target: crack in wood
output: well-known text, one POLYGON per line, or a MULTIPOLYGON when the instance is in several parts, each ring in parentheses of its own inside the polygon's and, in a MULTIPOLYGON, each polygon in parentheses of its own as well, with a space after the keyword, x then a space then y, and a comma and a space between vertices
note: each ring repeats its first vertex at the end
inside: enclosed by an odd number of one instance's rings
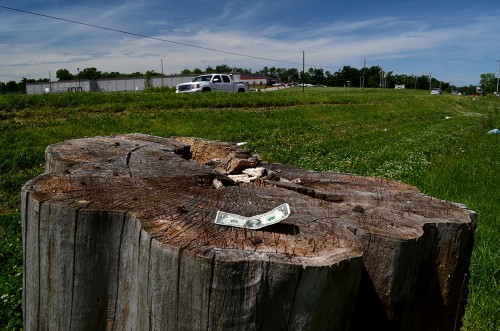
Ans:
MULTIPOLYGON (((211 307, 212 294, 214 286, 215 261, 216 254, 212 251, 210 251, 211 255, 210 260, 210 278, 208 292, 208 300, 206 310, 207 308, 207 326, 206 330, 209 331, 211 328, 211 323, 212 315, 211 317, 212 305, 211 307)), ((202 255, 206 256, 206 252, 202 255)))
POLYGON ((322 200, 328 202, 332 202, 339 203, 344 201, 345 197, 342 195, 325 192, 298 184, 288 182, 272 180, 266 180, 263 182, 267 185, 274 186, 309 196, 316 199, 322 200))
POLYGON ((292 322, 292 318, 294 317, 293 312, 294 314, 295 300, 296 302, 299 286, 301 282, 303 270, 304 269, 300 268, 298 277, 297 282, 295 286, 294 292, 291 302, 290 310, 288 318, 287 326, 287 330, 294 330, 294 329, 291 324, 292 322))
POLYGON ((177 274, 176 291, 175 293, 176 297, 175 318, 176 322, 177 320, 177 326, 179 323, 179 311, 183 308, 181 307, 180 306, 180 289, 181 281, 184 277, 188 277, 184 275, 181 275, 183 255, 184 248, 180 247, 177 251, 178 256, 177 261, 177 274))
POLYGON ((38 206, 37 217, 35 218, 37 222, 37 234, 38 240, 36 244, 37 244, 38 253, 37 257, 38 277, 38 284, 40 287, 38 290, 38 296, 37 319, 37 329, 42 327, 41 326, 41 309, 42 305, 41 300, 41 293, 42 287, 41 280, 42 270, 41 251, 41 247, 42 241, 41 234, 40 230, 42 221, 41 220, 41 212, 42 204, 41 202, 38 206))
MULTIPOLYGON (((76 270, 76 265, 77 261, 76 256, 77 248, 76 246, 78 241, 77 241, 78 219, 79 211, 77 208, 75 211, 75 216, 73 222, 74 222, 73 245, 72 277, 71 286, 72 290, 71 291, 71 295, 70 316, 73 316, 73 307, 75 290, 76 270)), ((71 319, 69 324, 69 328, 72 329, 72 322, 73 320, 71 319)))

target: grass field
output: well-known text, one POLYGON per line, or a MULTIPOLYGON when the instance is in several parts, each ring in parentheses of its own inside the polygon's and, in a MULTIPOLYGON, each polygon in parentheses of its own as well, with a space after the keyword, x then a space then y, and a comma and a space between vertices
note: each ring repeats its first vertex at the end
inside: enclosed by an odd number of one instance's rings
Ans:
POLYGON ((20 220, 20 191, 23 184, 43 171, 44 151, 47 145, 69 139, 90 136, 138 132, 162 136, 194 136, 225 141, 248 142, 247 146, 260 154, 266 161, 284 163, 310 169, 336 171, 398 179, 416 186, 425 193, 443 199, 463 203, 478 213, 479 217, 472 260, 469 299, 461 330, 500 330, 500 221, 500 135, 487 135, 488 130, 500 127, 500 98, 480 97, 475 102, 469 97, 447 95, 431 96, 427 92, 406 90, 352 89, 308 88, 304 94, 300 88, 261 93, 176 95, 172 93, 94 93, 0 96, 0 329, 19 329, 22 325, 21 315, 22 251, 20 220))

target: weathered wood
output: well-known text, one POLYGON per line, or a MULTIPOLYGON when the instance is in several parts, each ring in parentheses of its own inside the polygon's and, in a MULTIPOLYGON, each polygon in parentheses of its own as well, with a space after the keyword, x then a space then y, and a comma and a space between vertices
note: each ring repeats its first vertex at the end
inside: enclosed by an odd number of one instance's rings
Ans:
POLYGON ((281 165, 261 163, 259 157, 228 143, 206 141, 196 138, 164 138, 134 134, 80 139, 49 146, 46 152, 46 173, 27 183, 22 191, 24 273, 23 296, 24 322, 27 330, 114 329, 193 330, 326 330, 387 329, 401 330, 452 329, 462 316, 476 215, 463 206, 438 200, 424 195, 415 188, 400 182, 345 174, 313 172, 281 165), (289 218, 275 225, 254 231, 213 224, 217 210, 248 216, 263 213, 282 203, 289 203, 292 213, 289 218), (260 164, 267 169, 268 175, 250 184, 237 184, 226 176, 260 164), (225 186, 217 190, 212 183, 216 178, 225 186))
POLYGON ((331 219, 346 223, 362 244, 364 267, 362 283, 352 329, 403 330, 451 330, 460 324, 460 319, 463 314, 476 219, 476 214, 462 205, 443 201, 424 195, 415 188, 400 182, 382 179, 362 177, 345 174, 313 172, 282 166, 270 166, 270 169, 279 170, 284 177, 301 179, 301 185, 286 183, 278 185, 319 198, 338 202, 330 213, 331 219))

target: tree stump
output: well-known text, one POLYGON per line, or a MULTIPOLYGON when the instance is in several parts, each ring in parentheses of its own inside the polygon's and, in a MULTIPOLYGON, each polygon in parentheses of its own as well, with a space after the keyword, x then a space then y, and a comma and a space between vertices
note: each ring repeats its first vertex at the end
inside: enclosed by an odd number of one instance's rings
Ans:
POLYGON ((262 163, 259 157, 228 143, 191 138, 163 138, 138 134, 78 139, 49 146, 46 151, 46 172, 25 185, 22 190, 22 211, 24 267, 23 300, 24 321, 26 330, 369 330, 452 330, 459 325, 463 312, 476 215, 464 206, 439 200, 422 194, 415 188, 397 181, 330 172, 313 172, 278 164, 262 163), (217 210, 247 216, 264 213, 283 203, 290 204, 291 214, 285 221, 257 230, 214 225, 217 210), (263 174, 247 183, 238 183, 232 175, 256 166, 264 168, 263 174))

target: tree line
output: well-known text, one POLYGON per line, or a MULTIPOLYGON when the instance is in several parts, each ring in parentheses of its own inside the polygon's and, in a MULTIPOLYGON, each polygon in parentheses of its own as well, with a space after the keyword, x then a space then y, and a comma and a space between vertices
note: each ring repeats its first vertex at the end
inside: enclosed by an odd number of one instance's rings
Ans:
MULTIPOLYGON (((300 83, 325 86, 338 87, 381 88, 392 88, 396 85, 405 85, 405 89, 413 89, 428 90, 432 88, 440 88, 444 91, 457 91, 469 94, 476 93, 476 86, 471 85, 458 87, 426 75, 419 75, 395 74, 391 71, 386 72, 381 66, 373 66, 360 69, 346 66, 334 72, 312 67, 303 73, 296 68, 279 68, 266 66, 262 69, 253 73, 266 75, 273 81, 285 83, 300 83)), ((81 79, 86 80, 91 80, 111 78, 136 77, 143 77, 147 79, 154 76, 162 76, 152 69, 143 73, 137 72, 131 73, 109 72, 103 72, 92 66, 79 71, 75 74, 66 69, 60 69, 56 71, 56 78, 60 81, 81 79)), ((191 69, 183 69, 179 74, 186 75, 192 74, 197 75, 207 73, 229 73, 234 72, 252 74, 252 69, 233 67, 223 64, 214 67, 209 66, 203 70, 199 68, 191 69)), ((0 82, 0 93, 26 93, 26 83, 49 82, 48 78, 34 80, 23 78, 20 82, 10 81, 6 83, 0 82)), ((497 80, 494 73, 485 73, 480 76, 479 86, 484 92, 489 93, 496 91, 497 80)))

